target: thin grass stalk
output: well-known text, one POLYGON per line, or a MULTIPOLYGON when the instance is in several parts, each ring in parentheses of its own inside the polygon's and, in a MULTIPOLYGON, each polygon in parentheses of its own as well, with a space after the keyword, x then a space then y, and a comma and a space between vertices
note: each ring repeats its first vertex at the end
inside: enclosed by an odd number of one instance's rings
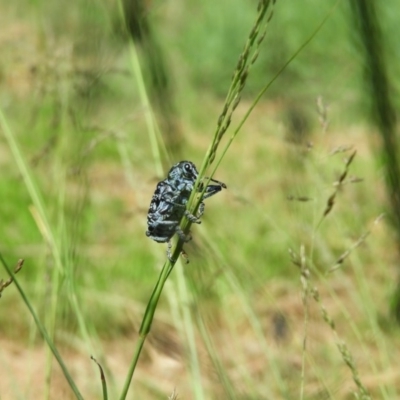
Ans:
POLYGON ((248 298, 244 295, 242 286, 235 274, 226 267, 224 269, 224 273, 230 286, 234 288, 234 292, 239 295, 239 299, 242 307, 247 317, 249 323, 257 338, 258 342, 261 346, 261 348, 272 368, 267 372, 272 375, 277 385, 283 400, 289 398, 288 389, 277 362, 271 354, 265 336, 264 328, 263 328, 259 319, 251 305, 248 298))
POLYGON ((243 50, 239 57, 228 92, 222 111, 217 121, 217 125, 212 142, 206 153, 199 171, 198 183, 204 175, 206 170, 213 161, 222 138, 230 125, 233 113, 239 104, 241 98, 241 94, 244 89, 251 67, 257 59, 261 43, 265 37, 268 24, 273 14, 272 10, 263 28, 262 25, 266 17, 269 7, 275 4, 275 0, 261 0, 258 5, 258 13, 243 50))
MULTIPOLYGON (((258 14, 243 51, 239 58, 225 102, 223 110, 218 119, 217 126, 212 142, 206 153, 201 166, 199 170, 199 174, 195 184, 195 188, 192 193, 188 202, 187 208, 192 215, 196 215, 203 195, 210 180, 215 172, 216 168, 206 181, 202 192, 200 194, 197 190, 207 168, 213 161, 215 157, 219 143, 230 125, 232 115, 240 101, 240 95, 245 86, 249 71, 250 66, 256 61, 259 48, 265 36, 265 32, 270 18, 268 20, 262 31, 261 27, 270 6, 275 4, 275 0, 260 0, 258 7, 258 14), (249 54, 254 54, 251 58, 249 54)), ((188 233, 192 222, 183 216, 180 226, 184 233, 188 233)), ((179 240, 174 249, 174 253, 179 245, 179 240)), ((218 165, 222 161, 219 160, 218 165)))
POLYGON ((98 361, 92 356, 91 355, 91 359, 96 363, 98 367, 100 372, 100 376, 102 387, 103 400, 108 400, 108 397, 107 384, 104 372, 102 367, 98 361))
MULTIPOLYGON (((145 111, 144 115, 148 134, 150 141, 150 146, 153 154, 153 158, 156 170, 158 176, 163 176, 163 171, 162 158, 160 148, 160 143, 158 129, 153 113, 147 92, 135 44, 131 40, 129 48, 131 64, 138 90, 142 105, 145 111)), ((165 147, 161 146, 161 148, 166 156, 166 151, 165 147)))
MULTIPOLYGON (((52 268, 51 273, 51 286, 50 299, 49 312, 46 312, 45 319, 47 323, 49 335, 54 341, 56 326, 56 321, 58 305, 58 294, 60 279, 60 271, 56 268, 52 268)), ((50 400, 50 393, 51 379, 53 367, 53 361, 52 350, 49 345, 46 349, 46 362, 45 373, 46 391, 45 398, 50 400)))
MULTIPOLYGON (((392 350, 390 346, 386 341, 386 333, 380 324, 380 311, 377 310, 375 298, 371 297, 371 282, 365 270, 365 263, 360 260, 355 261, 356 256, 352 256, 352 263, 358 283, 360 287, 360 301, 361 307, 367 316, 370 334, 374 338, 377 349, 379 349, 377 357, 370 357, 369 363, 374 374, 378 376, 381 371, 387 371, 393 368, 397 368, 397 361, 392 362, 392 350)), ((392 399, 399 398, 398 388, 394 385, 389 385, 384 380, 379 386, 380 394, 382 399, 392 399)))
MULTIPOLYGON (((57 313, 59 306, 60 273, 56 267, 49 269, 51 274, 50 297, 49 311, 45 315, 46 324, 51 338, 55 338, 56 325, 57 321, 57 313)), ((65 232, 63 228, 63 211, 65 207, 65 179, 64 174, 61 172, 57 180, 59 182, 58 193, 58 201, 57 212, 58 212, 56 228, 54 234, 57 248, 61 257, 63 247, 62 243, 65 238, 65 232)), ((50 400, 51 381, 53 369, 53 364, 54 358, 51 350, 49 346, 46 347, 46 359, 45 374, 46 390, 44 398, 50 400)), ((65 263, 62 264, 63 277, 68 277, 68 269, 65 263)), ((59 162, 56 162, 55 170, 61 170, 59 162)))
MULTIPOLYGON (((235 275, 229 268, 226 260, 215 244, 207 240, 207 236, 203 235, 202 239, 207 242, 210 249, 210 258, 216 260, 234 293, 238 295, 244 310, 254 332, 256 333, 258 341, 261 345, 262 350, 272 368, 268 372, 265 377, 266 380, 269 374, 273 376, 274 381, 278 383, 281 398, 290 398, 285 380, 280 370, 280 366, 270 354, 269 349, 269 345, 266 340, 263 328, 260 324, 256 314, 253 309, 252 305, 248 298, 243 293, 242 285, 235 275)), ((324 383, 324 376, 322 375, 320 365, 315 364, 312 358, 308 358, 308 362, 311 363, 313 373, 317 376, 319 381, 323 386, 329 398, 334 397, 328 384, 324 383)), ((269 224, 276 230, 286 237, 289 242, 295 242, 286 231, 282 230, 275 224, 273 220, 268 220, 269 224)), ((348 321, 359 340, 361 340, 361 335, 354 322, 349 315, 346 315, 348 321)), ((263 394, 267 398, 274 398, 275 396, 271 391, 267 391, 266 387, 263 394)), ((243 196, 252 207, 257 207, 250 198, 243 196)), ((374 365, 374 372, 378 373, 375 363, 374 365)), ((335 297, 335 292, 331 290, 332 297, 335 297)), ((262 216, 264 211, 260 208, 259 211, 262 216)), ((343 307, 343 313, 346 314, 347 309, 343 307)), ((340 305, 339 299, 335 299, 340 305)))
MULTIPOLYGON (((248 73, 248 69, 244 77, 244 72, 241 59, 248 60, 249 46, 255 44, 255 39, 259 36, 256 46, 259 46, 264 38, 269 22, 273 15, 272 10, 268 17, 261 35, 260 30, 262 19, 258 18, 262 15, 264 19, 270 4, 269 0, 260 3, 262 8, 259 12, 254 26, 250 33, 248 41, 243 52, 239 58, 238 66, 234 74, 234 79, 228 92, 227 98, 223 107, 223 111, 219 117, 216 130, 213 141, 206 154, 199 172, 199 176, 195 188, 204 176, 206 170, 213 161, 219 144, 230 123, 232 114, 238 103, 232 109, 230 113, 227 112, 232 103, 234 89, 237 88, 237 76, 242 76, 243 84, 236 93, 240 102, 239 96, 244 87, 248 73), (249 39, 255 35, 254 40, 249 39)), ((265 93, 291 63, 307 46, 311 42, 334 12, 341 0, 337 0, 322 21, 315 29, 309 37, 287 61, 264 87, 259 93, 233 132, 217 160, 212 171, 208 176, 212 178, 229 148, 246 121, 265 93)), ((188 209, 192 214, 196 213, 201 201, 201 195, 193 191, 192 195, 188 203, 188 209)), ((181 224, 181 229, 187 234, 192 223, 183 217, 181 224)), ((204 191, 209 181, 205 181, 204 191)))
MULTIPOLYGON (((74 288, 72 273, 69 268, 65 268, 61 259, 61 248, 63 247, 59 242, 65 241, 65 228, 63 212, 65 196, 65 191, 60 189, 59 196, 59 216, 58 216, 60 232, 56 235, 51 227, 42 197, 33 179, 30 174, 27 166, 12 132, 7 123, 5 116, 0 109, 0 124, 5 135, 18 167, 34 205, 30 208, 32 215, 39 230, 49 246, 55 262, 55 268, 52 269, 51 280, 50 310, 47 314, 47 323, 50 337, 54 337, 55 326, 56 322, 56 315, 58 307, 58 292, 60 279, 66 277, 71 285, 72 292, 70 292, 70 296, 71 304, 78 319, 80 330, 84 338, 93 350, 85 321, 77 301, 76 292, 74 288), (60 241, 56 239, 56 236, 60 237, 60 241)), ((46 356, 46 382, 50 382, 53 359, 50 349, 46 356)), ((49 398, 50 394, 50 385, 46 385, 46 391, 45 398, 49 398)), ((60 177, 59 182, 65 182, 60 177)))
MULTIPOLYGON (((64 184, 60 186, 58 200, 59 204, 58 209, 58 221, 60 242, 60 248, 64 249, 64 263, 65 279, 68 286, 68 297, 78 323, 79 330, 91 353, 95 352, 94 351, 92 340, 90 336, 85 318, 78 301, 77 288, 76 290, 73 267, 74 263, 71 257, 69 249, 70 244, 68 241, 67 228, 65 218, 65 203, 66 197, 65 193, 66 185, 64 184)), ((60 168, 60 175, 57 181, 65 183, 66 181, 66 176, 65 171, 60 168)))
MULTIPOLYGON (((79 261, 79 250, 75 247, 79 245, 81 237, 82 221, 82 213, 86 204, 88 191, 86 175, 84 171, 87 164, 87 156, 89 151, 105 137, 91 141, 90 145, 84 148, 78 147, 78 157, 74 165, 74 170, 79 171, 79 178, 77 183, 79 190, 76 201, 73 202, 73 217, 67 219, 65 203, 67 196, 65 196, 64 190, 60 191, 58 224, 60 232, 60 245, 63 250, 64 263, 65 267, 65 280, 63 283, 67 289, 68 300, 78 324, 79 332, 85 344, 87 353, 94 354, 103 361, 103 365, 102 370, 110 376, 110 370, 107 364, 104 355, 104 351, 99 341, 98 333, 84 313, 82 308, 82 304, 75 274, 75 267, 79 261)), ((67 136, 63 136, 63 151, 57 159, 64 159, 64 151, 69 151, 71 144, 67 136)), ((67 182, 68 175, 69 171, 61 163, 60 176, 58 179, 61 182, 67 182)), ((119 133, 115 133, 116 143, 120 142, 120 137, 119 133)), ((93 365, 94 372, 97 373, 96 366, 93 365)), ((66 190, 66 184, 61 187, 66 190)))
MULTIPOLYGON (((361 235, 355 243, 339 257, 333 267, 329 268, 326 272, 321 272, 320 268, 316 267, 313 263, 312 257, 316 238, 316 229, 314 229, 310 252, 309 263, 313 271, 318 277, 326 282, 326 286, 330 295, 340 307, 348 325, 360 343, 366 340, 363 334, 357 326, 353 318, 346 307, 327 281, 327 275, 337 270, 352 251, 362 243, 372 231, 372 228, 361 235)), ((374 305, 373 300, 368 298, 367 293, 369 293, 365 280, 365 275, 359 270, 360 266, 356 271, 359 281, 362 281, 361 286, 365 288, 362 303, 368 317, 370 328, 377 339, 377 342, 380 349, 381 366, 378 366, 374 357, 368 356, 369 364, 376 375, 381 371, 390 367, 387 351, 384 341, 380 340, 382 335, 381 329, 378 326, 374 312, 374 305), (385 361, 383 363, 383 354, 386 354, 385 361)), ((346 184, 344 180, 347 176, 349 167, 355 156, 355 151, 349 156, 345 162, 345 167, 339 178, 335 183, 335 190, 327 200, 322 216, 316 216, 314 220, 318 221, 314 226, 319 227, 325 216, 330 213, 334 204, 330 199, 334 199, 339 186, 346 184)), ((381 385, 380 390, 383 399, 388 399, 393 397, 395 388, 390 388, 392 396, 388 394, 388 388, 381 385)), ((302 257, 297 255, 290 249, 292 260, 297 266, 301 267, 302 263, 302 257)), ((380 221, 383 215, 380 215, 374 222, 374 226, 380 221)), ((367 350, 363 350, 369 355, 367 350)))
POLYGON ((132 172, 134 170, 133 165, 130 158, 129 159, 128 146, 121 139, 117 139, 116 142, 117 149, 120 157, 125 176, 131 187, 134 188, 136 183, 134 176, 132 172))
POLYGON ((224 368, 220 361, 216 355, 217 353, 211 339, 206 326, 202 317, 200 313, 196 311, 196 319, 198 328, 209 355, 213 364, 218 377, 225 391, 225 396, 230 399, 236 399, 235 391, 233 385, 224 369, 224 368))
MULTIPOLYGON (((352 269, 354 270, 360 290, 360 304, 366 315, 370 330, 376 342, 379 356, 378 360, 374 357, 369 357, 371 367, 374 374, 378 375, 383 370, 388 370, 394 367, 390 361, 391 357, 390 349, 388 348, 382 328, 379 324, 379 313, 376 307, 376 303, 375 299, 371 297, 370 284, 368 277, 364 269, 365 265, 358 257, 358 252, 354 251, 359 244, 364 242, 370 234, 374 234, 374 227, 380 222, 384 215, 382 213, 373 223, 372 227, 361 235, 358 240, 343 253, 333 267, 329 269, 325 275, 338 272, 338 267, 343 267, 342 259, 346 258, 351 252, 352 256, 352 269), (377 365, 378 361, 380 365, 377 365)), ((395 386, 388 386, 383 383, 380 385, 381 399, 390 399, 399 397, 395 386)), ((364 339, 359 332, 354 332, 361 343, 364 339)))
MULTIPOLYGON (((327 283, 325 286, 330 296, 340 308, 340 311, 343 315, 346 321, 348 327, 355 336, 359 343, 363 343, 365 340, 365 332, 360 330, 360 329, 356 324, 353 317, 346 306, 335 291, 331 286, 326 280, 326 274, 320 272, 318 268, 314 266, 312 260, 309 260, 309 264, 312 268, 317 277, 327 283)), ((363 347, 364 352, 369 355, 368 360, 373 372, 377 375, 386 367, 387 367, 391 364, 388 364, 378 367, 376 363, 375 357, 371 357, 369 351, 363 347)), ((374 328, 374 324, 376 327, 376 321, 374 322, 369 321, 371 325, 371 330, 373 334, 377 339, 377 343, 381 344, 385 342, 380 339, 382 335, 380 328, 377 332, 374 328)), ((393 397, 388 394, 388 389, 381 385, 380 390, 382 395, 382 399, 392 399, 393 397)), ((393 392, 393 387, 389 389, 393 392)), ((365 305, 366 308, 369 305, 365 305)), ((380 345, 380 351, 382 348, 380 345)))
POLYGON ((322 302, 317 288, 313 287, 311 290, 311 295, 320 308, 321 313, 323 319, 331 329, 334 335, 336 345, 342 357, 343 362, 347 365, 351 372, 353 380, 358 390, 358 395, 361 400, 372 400, 371 396, 369 392, 359 377, 359 373, 353 357, 346 343, 342 340, 340 338, 336 330, 335 323, 328 313, 322 302))
POLYGON ((216 162, 213 170, 209 177, 213 177, 218 167, 232 143, 243 126, 251 114, 254 109, 266 92, 271 86, 294 60, 308 45, 315 37, 318 33, 323 27, 327 21, 331 16, 337 7, 341 0, 337 0, 336 2, 328 12, 327 14, 320 23, 315 29, 312 33, 302 44, 295 52, 283 65, 274 76, 263 88, 258 94, 253 102, 246 112, 244 116, 235 129, 232 134, 225 146, 221 152, 221 154, 216 162))
POLYGON ((137 341, 132 361, 120 396, 120 400, 125 400, 133 377, 134 372, 136 367, 144 344, 148 334, 149 334, 159 299, 166 281, 173 267, 173 265, 170 260, 167 260, 164 265, 160 273, 159 278, 154 289, 146 308, 139 332, 139 337, 137 341))
MULTIPOLYGON (((59 269, 61 274, 63 274, 63 270, 62 266, 61 257, 57 242, 54 235, 49 222, 42 197, 29 171, 15 138, 1 109, 0 110, 0 126, 3 132, 24 181, 35 208, 35 213, 40 219, 38 227, 44 238, 47 242, 54 256, 55 262, 55 266, 59 269)), ((35 220, 38 224, 38 221, 35 217, 35 220)))
MULTIPOLYGON (((76 281, 74 273, 74 260, 69 249, 71 244, 68 240, 64 209, 64 204, 60 204, 60 213, 59 217, 60 235, 62 238, 62 243, 61 245, 65 253, 64 259, 65 271, 65 280, 68 290, 68 298, 78 324, 80 334, 92 354, 96 351, 98 357, 99 355, 99 350, 94 344, 93 333, 90 334, 87 320, 79 303, 78 291, 76 285, 76 281)), ((64 193, 60 197, 60 203, 65 199, 64 193)))
MULTIPOLYGON (((0 279, 0 298, 2 297, 2 293, 6 287, 7 288, 10 284, 11 285, 13 281, 13 277, 10 277, 9 279, 5 281, 2 279, 0 279)), ((24 263, 24 261, 23 259, 19 259, 14 269, 14 274, 17 274, 21 269, 24 263)))
POLYGON ((306 267, 305 253, 305 249, 303 244, 300 249, 300 271, 301 275, 300 277, 303 290, 302 295, 302 299, 304 311, 303 332, 302 358, 301 373, 300 396, 300 400, 304 400, 305 376, 305 368, 307 349, 307 340, 309 317, 309 302, 308 304, 309 296, 309 292, 308 277, 309 273, 306 267))
POLYGON ((306 262, 304 248, 302 245, 299 256, 292 251, 290 253, 293 263, 300 268, 303 291, 307 290, 319 307, 323 320, 330 328, 334 336, 336 346, 342 357, 343 361, 350 370, 354 382, 358 390, 357 397, 363 400, 371 400, 371 395, 359 377, 359 373, 351 353, 346 343, 339 337, 334 320, 330 316, 322 301, 318 290, 316 286, 311 286, 310 270, 306 262))
MULTIPOLYGON (((162 152, 166 159, 170 158, 164 144, 160 137, 160 133, 157 124, 146 88, 140 63, 138 54, 132 36, 126 31, 129 36, 129 53, 132 70, 138 89, 140 100, 145 111, 145 120, 150 142, 150 147, 153 154, 153 158, 156 169, 157 176, 163 176, 162 152)), ((124 6, 121 0, 117 1, 119 17, 125 30, 127 25, 125 17, 124 6)))
POLYGON ((51 351, 54 356, 59 364, 64 375, 68 383, 75 395, 78 400, 83 400, 83 397, 79 391, 77 387, 62 358, 48 333, 46 329, 37 316, 29 299, 22 288, 17 279, 15 275, 9 267, 6 262, 1 253, 0 254, 0 260, 3 266, 14 283, 18 291, 29 311, 34 320, 36 325, 42 336, 45 340, 51 351))
MULTIPOLYGON (((384 341, 380 340, 382 333, 377 321, 374 304, 374 301, 368 296, 369 292, 367 283, 365 279, 365 275, 358 266, 355 272, 360 283, 363 295, 362 304, 368 317, 368 321, 371 329, 378 342, 381 365, 379 369, 374 357, 369 357, 369 363, 374 373, 378 374, 380 370, 390 368, 389 356, 384 341)), ((335 188, 327 200, 322 215, 315 218, 318 222, 315 224, 316 228, 314 229, 309 261, 312 266, 312 258, 316 234, 317 230, 328 214, 332 212, 339 189, 347 182, 346 178, 348 175, 350 166, 354 160, 356 153, 354 149, 345 161, 345 165, 340 175, 334 184, 335 188)), ((372 232, 373 227, 361 235, 355 243, 337 258, 336 263, 324 273, 320 272, 320 269, 313 266, 314 273, 320 278, 326 280, 326 275, 336 271, 339 267, 343 266, 345 259, 359 246, 363 243, 372 232)), ((331 295, 341 307, 347 321, 360 343, 365 339, 360 331, 355 324, 354 320, 337 297, 336 293, 332 290, 328 283, 327 287, 331 295)), ((384 387, 380 386, 382 398, 387 399, 395 396, 395 388, 390 388, 391 394, 388 394, 388 389, 384 387)), ((374 226, 379 223, 383 216, 382 213, 373 223, 374 226)), ((301 266, 301 260, 295 264, 301 266)), ((301 259, 301 256, 291 257, 301 259)), ((352 149, 345 149, 346 152, 352 149)))
MULTIPOLYGON (((266 372, 266 378, 271 375, 276 383, 280 392, 281 398, 285 399, 289 398, 289 395, 285 381, 280 370, 280 368, 274 357, 270 355, 270 351, 269 346, 266 340, 264 329, 261 324, 259 319, 256 314, 251 303, 245 294, 241 283, 235 274, 230 269, 226 260, 214 243, 208 242, 212 256, 211 258, 216 259, 228 284, 232 289, 233 292, 237 295, 241 305, 250 325, 256 336, 257 340, 261 347, 262 352, 265 356, 267 361, 271 365, 271 369, 266 372)), ((266 398, 274 398, 272 391, 267 392, 267 388, 266 387, 265 392, 266 398)))
MULTIPOLYGON (((241 94, 245 86, 249 73, 251 65, 255 62, 258 56, 260 46, 265 36, 268 23, 272 16, 272 11, 264 27, 262 27, 266 15, 271 3, 275 5, 275 0, 260 0, 258 7, 258 14, 251 30, 244 48, 239 58, 225 101, 222 112, 219 116, 216 129, 212 143, 208 150, 202 166, 206 168, 212 163, 215 157, 218 145, 231 122, 232 115, 239 103, 241 94)), ((201 168, 200 173, 203 172, 201 168)))
POLYGON ((196 345, 195 334, 193 327, 193 323, 189 305, 190 305, 190 302, 188 290, 181 261, 176 268, 178 295, 179 296, 183 319, 183 323, 189 348, 190 362, 190 369, 192 377, 192 381, 194 386, 194 394, 193 398, 200 400, 204 399, 205 396, 201 379, 201 369, 196 345))
POLYGON ((179 239, 172 253, 172 257, 173 263, 171 260, 167 259, 160 273, 159 277, 146 308, 139 332, 139 337, 136 344, 132 361, 120 396, 120 400, 124 400, 126 398, 133 376, 136 367, 144 344, 148 334, 149 334, 157 307, 159 299, 163 290, 165 283, 167 280, 175 265, 176 261, 179 257, 182 251, 184 242, 180 239, 179 239))
MULTIPOLYGON (((60 250, 54 233, 49 222, 42 197, 29 171, 15 138, 1 109, 0 110, 0 124, 9 146, 33 203, 31 211, 37 225, 42 235, 49 247, 53 256, 55 266, 52 270, 51 279, 51 298, 50 313, 47 314, 50 337, 54 337, 55 322, 57 306, 57 293, 59 285, 59 279, 64 276, 65 272, 63 267, 60 250)), ((52 363, 53 358, 49 349, 47 354, 46 371, 46 382, 50 382, 52 363)), ((45 398, 49 398, 49 386, 47 384, 45 398)))

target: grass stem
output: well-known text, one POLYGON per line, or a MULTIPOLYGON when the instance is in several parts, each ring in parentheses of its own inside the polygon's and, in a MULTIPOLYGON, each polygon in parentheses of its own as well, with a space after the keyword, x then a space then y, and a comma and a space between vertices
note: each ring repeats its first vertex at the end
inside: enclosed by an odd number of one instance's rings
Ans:
POLYGON ((6 262, 1 253, 0 254, 0 260, 3 266, 6 270, 11 279, 12 278, 15 285, 24 302, 33 318, 38 329, 45 340, 51 351, 59 364, 64 375, 68 383, 75 395, 78 400, 83 400, 83 397, 79 391, 60 354, 55 346, 43 324, 42 324, 34 310, 32 305, 18 281, 15 275, 9 267, 6 262))

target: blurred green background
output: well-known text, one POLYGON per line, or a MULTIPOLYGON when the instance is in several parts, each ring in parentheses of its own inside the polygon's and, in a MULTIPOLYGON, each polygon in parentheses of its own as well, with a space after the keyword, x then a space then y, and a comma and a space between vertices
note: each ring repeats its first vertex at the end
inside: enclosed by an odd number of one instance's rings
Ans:
MULTIPOLYGON (((179 398, 206 398, 269 399, 300 399, 304 313, 299 271, 288 255, 289 247, 298 253, 303 244, 315 284, 319 285, 322 301, 337 322, 337 330, 355 355, 361 377, 376 398, 395 399, 398 395, 398 327, 388 312, 397 281, 398 239, 390 216, 375 224, 376 217, 390 209, 385 183, 385 169, 380 136, 371 119, 372 97, 366 86, 366 67, 360 37, 348 2, 305 0, 276 2, 266 38, 233 121, 236 126, 256 96, 309 37, 329 12, 331 16, 313 39, 272 84, 233 143, 214 177, 228 185, 228 190, 208 200, 202 225, 192 227, 193 240, 185 248, 191 263, 174 271, 158 309, 152 335, 134 381, 136 398, 165 398, 176 388, 179 398), (321 217, 352 150, 358 151, 329 215, 321 217), (336 273, 326 273, 349 248, 352 252, 336 273), (356 248, 355 243, 368 231, 370 235, 356 248)), ((188 158, 199 166, 210 143, 236 63, 256 15, 256 2, 247 0, 213 1, 68 1, 18 0, 0 4, 0 106, 19 152, 13 154, 4 134, 0 134, 0 250, 11 265, 22 257, 26 264, 18 276, 38 313, 54 335, 86 398, 100 398, 100 382, 88 356, 93 353, 106 367, 113 395, 121 388, 143 312, 165 258, 165 247, 145 237, 147 211, 155 186, 174 162, 188 158), (27 175, 21 174, 17 160, 27 165, 27 175)), ((0 399, 72 398, 56 366, 51 374, 42 341, 13 285, 3 292, 0 305, 0 399), (34 373, 32 360, 42 367, 34 373), (50 384, 45 380, 46 372, 53 377, 50 384)), ((355 387, 335 345, 335 337, 313 304, 310 311, 304 399, 348 399, 355 387)), ((389 0, 377 6, 390 89, 399 93, 400 59, 398 28, 400 9, 397 1, 389 0)), ((399 107, 399 96, 392 98, 394 107, 399 107)))

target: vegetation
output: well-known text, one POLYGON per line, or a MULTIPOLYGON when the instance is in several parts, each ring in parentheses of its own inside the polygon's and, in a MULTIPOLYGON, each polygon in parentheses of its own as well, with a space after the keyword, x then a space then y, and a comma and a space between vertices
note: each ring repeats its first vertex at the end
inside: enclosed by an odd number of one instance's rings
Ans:
MULTIPOLYGON (((398 326, 388 307, 398 283, 398 241, 390 211, 393 200, 387 196, 385 158, 380 156, 381 139, 368 114, 374 99, 363 83, 365 64, 354 11, 344 2, 309 0, 298 2, 277 2, 267 15, 274 11, 257 59, 248 74, 237 82, 247 81, 224 137, 217 128, 232 76, 256 15, 255 4, 238 0, 226 2, 154 2, 142 10, 146 19, 140 34, 131 27, 128 1, 91 3, 81 0, 72 3, 19 0, 0 5, 2 62, 0 72, 0 196, 0 252, 5 264, 23 266, 12 283, 5 269, 0 269, 0 398, 23 399, 52 398, 67 399, 75 397, 17 289, 22 288, 26 299, 53 342, 83 399, 102 398, 98 365, 89 359, 91 354, 103 369, 110 399, 120 396, 132 360, 145 309, 166 258, 165 247, 145 237, 147 209, 156 184, 174 162, 184 158, 195 162, 204 176, 218 166, 216 177, 227 184, 228 190, 208 200, 202 225, 190 227, 194 240, 184 246, 191 263, 181 259, 169 271, 127 398, 248 399, 324 399, 371 398, 394 399, 398 397, 398 326), (263 88, 268 88, 239 131, 235 131, 263 88), (213 164, 205 171, 213 158, 213 132, 222 139, 213 164), (235 137, 222 159, 223 148, 234 133, 235 137)), ((396 31, 400 8, 394 0, 388 0, 376 10, 382 28, 380 50, 386 55, 386 75, 391 90, 399 88, 399 57, 396 31)), ((394 110, 400 99, 392 98, 394 110)))

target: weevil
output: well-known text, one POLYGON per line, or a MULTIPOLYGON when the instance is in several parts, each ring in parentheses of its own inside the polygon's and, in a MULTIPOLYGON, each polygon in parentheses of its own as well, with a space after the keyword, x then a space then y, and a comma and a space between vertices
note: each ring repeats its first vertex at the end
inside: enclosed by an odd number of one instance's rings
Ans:
MULTIPOLYGON (((171 240, 175 233, 185 242, 191 239, 191 235, 185 235, 179 225, 181 220, 184 215, 193 223, 201 223, 200 219, 204 212, 205 206, 203 201, 207 198, 212 196, 222 190, 222 188, 226 188, 225 184, 214 179, 209 180, 215 183, 207 185, 200 204, 197 217, 186 210, 187 203, 194 188, 198 173, 195 165, 189 161, 181 161, 174 165, 170 170, 166 179, 158 183, 150 204, 147 217, 148 230, 146 231, 146 235, 157 242, 162 243, 168 243, 167 250, 167 256, 172 262, 171 255, 171 240)), ((197 190, 201 193, 205 186, 201 183, 197 190)))

